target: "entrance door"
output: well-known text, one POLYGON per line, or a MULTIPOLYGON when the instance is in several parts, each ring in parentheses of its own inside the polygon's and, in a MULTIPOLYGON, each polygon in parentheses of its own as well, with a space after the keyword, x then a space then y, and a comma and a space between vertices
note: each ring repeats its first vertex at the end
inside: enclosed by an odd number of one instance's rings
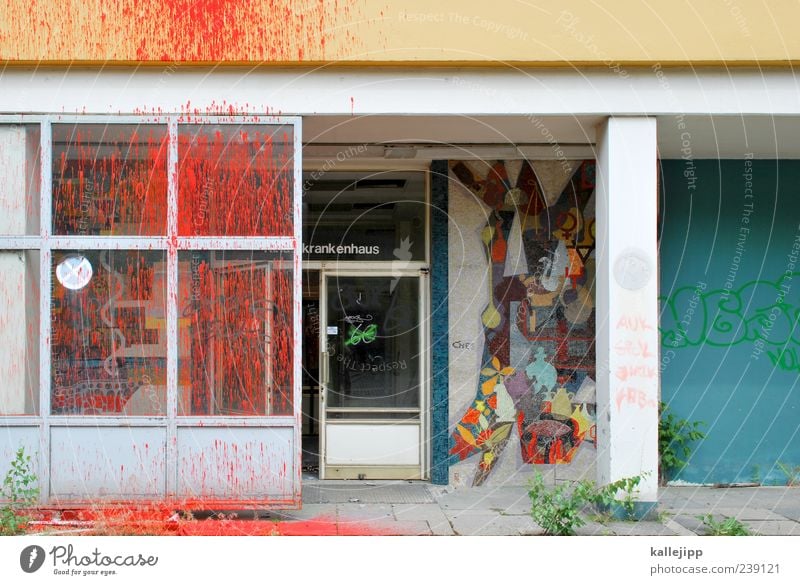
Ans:
POLYGON ((321 291, 321 316, 320 339, 322 375, 322 390, 320 394, 321 431, 320 477, 356 479, 421 479, 425 478, 424 433, 425 426, 424 391, 426 364, 424 348, 424 296, 423 277, 415 271, 323 271, 321 291))

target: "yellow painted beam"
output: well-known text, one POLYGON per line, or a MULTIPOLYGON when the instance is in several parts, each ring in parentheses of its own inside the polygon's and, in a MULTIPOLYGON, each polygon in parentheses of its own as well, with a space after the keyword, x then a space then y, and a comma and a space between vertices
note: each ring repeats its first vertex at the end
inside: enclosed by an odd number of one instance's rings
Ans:
POLYGON ((800 61, 800 36, 794 32, 800 17, 799 2, 756 0, 562 0, 558 1, 524 0, 253 0, 0 0, 0 60, 6 64, 105 65, 149 64, 314 65, 326 64, 363 65, 508 65, 623 67, 660 63, 668 65, 790 65, 800 61))

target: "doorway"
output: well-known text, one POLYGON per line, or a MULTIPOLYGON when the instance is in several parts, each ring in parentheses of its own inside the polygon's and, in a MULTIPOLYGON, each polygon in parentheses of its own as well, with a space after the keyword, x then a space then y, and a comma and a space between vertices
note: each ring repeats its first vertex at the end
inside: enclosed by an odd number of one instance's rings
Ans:
POLYGON ((389 267, 375 267, 363 271, 338 269, 322 270, 320 293, 320 360, 320 478, 325 479, 422 479, 424 475, 423 433, 425 428, 424 395, 426 363, 424 348, 423 278, 419 271, 392 272, 389 267))
POLYGON ((413 270, 392 271, 390 266, 372 267, 359 269, 327 268, 303 271, 303 397, 302 416, 303 472, 308 479, 419 479, 426 477, 425 454, 427 356, 424 350, 427 334, 425 326, 426 286, 425 271, 413 270))
POLYGON ((428 311, 427 174, 408 171, 319 171, 304 175, 303 374, 302 432, 303 436, 303 471, 308 479, 426 479, 428 475, 428 311))

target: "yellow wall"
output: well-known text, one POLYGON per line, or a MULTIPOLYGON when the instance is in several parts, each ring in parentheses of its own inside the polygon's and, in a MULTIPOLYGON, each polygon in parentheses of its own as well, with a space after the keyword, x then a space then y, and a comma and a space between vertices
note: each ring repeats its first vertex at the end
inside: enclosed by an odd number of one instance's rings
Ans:
POLYGON ((800 18, 800 2, 751 0, 547 0, 28 0, 0 0, 0 61, 31 63, 90 63, 171 62, 268 64, 363 63, 393 65, 415 63, 479 65, 506 62, 522 65, 589 65, 606 66, 660 63, 735 64, 776 64, 800 60, 800 37, 795 30, 800 18))

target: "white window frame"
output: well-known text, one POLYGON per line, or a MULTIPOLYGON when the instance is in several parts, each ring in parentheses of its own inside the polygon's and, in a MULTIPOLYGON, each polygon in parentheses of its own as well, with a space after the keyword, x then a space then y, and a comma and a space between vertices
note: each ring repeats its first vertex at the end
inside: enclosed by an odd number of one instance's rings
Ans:
POLYGON ((38 235, 0 235, 0 251, 35 250, 40 251, 39 356, 39 411, 31 415, 0 415, 0 426, 39 427, 38 473, 41 504, 50 501, 50 447, 51 427, 95 427, 99 426, 166 427, 167 444, 166 463, 166 492, 168 501, 177 491, 177 428, 185 427, 294 427, 295 462, 294 497, 299 504, 301 472, 301 431, 300 427, 302 332, 301 314, 302 248, 302 119, 296 116, 203 116, 171 114, 154 116, 122 115, 0 115, 0 125, 38 126, 40 130, 40 222, 38 235), (167 258, 167 411, 164 416, 74 415, 51 415, 51 317, 52 251, 75 249, 99 250, 164 250, 167 258), (291 251, 293 272, 293 371, 292 390, 293 414, 277 416, 179 416, 177 411, 178 389, 178 252, 187 250, 291 251), (158 125, 167 128, 168 134, 167 178, 167 230, 165 236, 90 236, 54 235, 52 219, 52 124, 119 124, 158 125), (252 237, 194 237, 178 235, 178 131, 180 126, 203 125, 283 125, 293 127, 293 233, 289 236, 252 237))

